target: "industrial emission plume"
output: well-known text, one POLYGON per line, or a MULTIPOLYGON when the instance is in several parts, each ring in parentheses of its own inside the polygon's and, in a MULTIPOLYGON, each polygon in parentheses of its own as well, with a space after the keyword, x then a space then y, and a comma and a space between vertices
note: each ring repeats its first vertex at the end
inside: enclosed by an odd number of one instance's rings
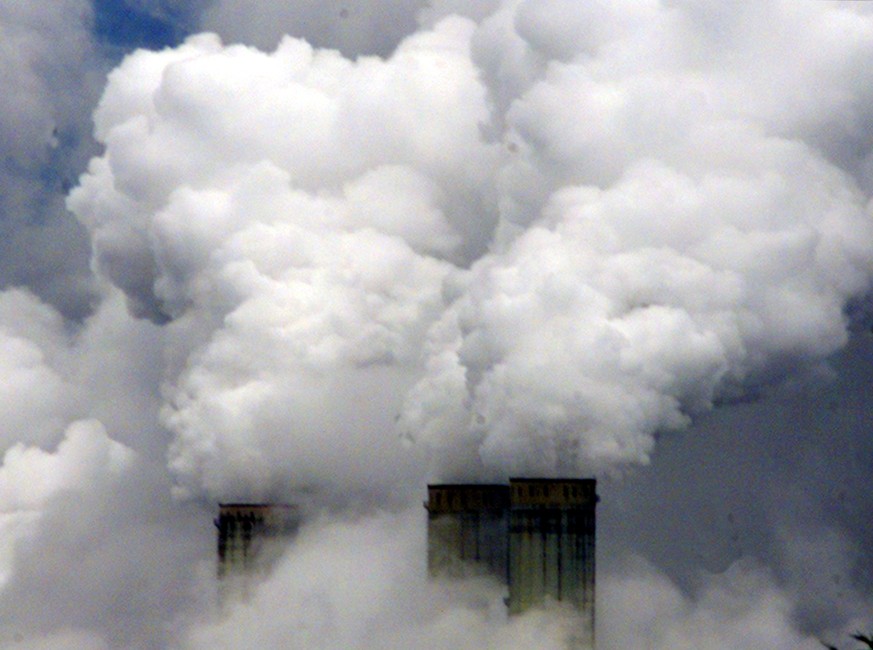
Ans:
MULTIPOLYGON (((705 0, 370 0, 341 4, 304 0, 60 0, 50 3, 0 3, 0 453, 0 648, 156 650, 214 648, 564 650, 579 633, 579 609, 549 595, 516 612, 510 582, 491 569, 449 580, 429 580, 426 485, 511 485, 511 479, 597 479, 597 648, 808 649, 873 625, 873 489, 871 289, 873 269, 873 3, 806 0, 735 4, 705 0), (214 517, 231 570, 248 552, 245 526, 260 521, 260 505, 294 504, 305 512, 243 599, 219 607, 214 517)), ((511 525, 512 504, 487 523, 511 525)))
MULTIPOLYGON (((96 137, 107 146, 71 194, 68 205, 91 232, 96 268, 125 293, 134 314, 163 323, 172 332, 163 423, 174 433, 169 462, 181 485, 196 493, 275 489, 289 479, 302 486, 341 476, 343 485, 366 486, 402 461, 394 418, 410 441, 431 450, 438 475, 579 472, 648 461, 657 431, 682 429, 695 413, 835 351, 846 342, 845 303, 867 290, 873 265, 873 228, 858 178, 837 164, 825 143, 812 146, 805 133, 827 131, 837 112, 862 108, 863 89, 825 100, 797 97, 792 84, 781 95, 754 74, 762 65, 779 72, 781 49, 757 40, 757 22, 737 15, 732 40, 710 49, 690 45, 705 35, 694 11, 652 7, 560 6, 578 17, 570 21, 526 3, 509 3, 479 23, 450 15, 402 41, 390 57, 350 59, 287 37, 270 54, 201 34, 175 49, 133 54, 112 73, 95 115, 96 137)), ((838 38, 837 26, 815 20, 826 9, 804 4, 780 17, 779 46, 804 48, 838 38)), ((829 60, 829 78, 848 74, 849 60, 829 60)), ((862 29, 866 17, 838 12, 831 16, 862 29)))

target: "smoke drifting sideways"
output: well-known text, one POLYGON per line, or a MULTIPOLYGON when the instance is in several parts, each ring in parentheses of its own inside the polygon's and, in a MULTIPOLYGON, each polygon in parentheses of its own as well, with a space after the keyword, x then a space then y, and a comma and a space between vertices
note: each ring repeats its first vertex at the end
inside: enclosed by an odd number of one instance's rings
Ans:
MULTIPOLYGON (((556 609, 506 621, 500 586, 473 581, 460 586, 426 582, 421 505, 408 506, 425 480, 484 479, 513 473, 613 475, 657 458, 655 438, 714 408, 819 369, 847 340, 846 304, 868 291, 873 267, 871 146, 873 18, 860 3, 760 3, 744 9, 707 3, 433 3, 419 12, 420 27, 386 55, 352 58, 287 37, 270 53, 201 34, 172 49, 133 52, 112 72, 95 115, 95 137, 104 147, 69 196, 68 206, 87 230, 105 299, 74 333, 52 309, 20 290, 0 293, 0 335, 7 363, 0 498, 6 562, 0 566, 0 645, 58 648, 260 646, 311 648, 562 647, 573 616, 556 609), (205 601, 214 584, 206 501, 287 498, 303 492, 332 502, 344 494, 374 506, 315 516, 253 598, 212 619, 205 601)), ((600 646, 625 647, 643 637, 654 647, 820 648, 798 612, 807 597, 778 571, 745 558, 721 574, 703 577, 691 595, 647 561, 622 558, 598 575, 600 646)), ((863 625, 866 593, 858 591, 835 625, 863 625)), ((204 20, 227 20, 230 1, 213 3, 204 20)), ((810 540, 808 547, 842 554, 840 541, 810 540)), ((794 539, 794 566, 816 554, 794 539)))

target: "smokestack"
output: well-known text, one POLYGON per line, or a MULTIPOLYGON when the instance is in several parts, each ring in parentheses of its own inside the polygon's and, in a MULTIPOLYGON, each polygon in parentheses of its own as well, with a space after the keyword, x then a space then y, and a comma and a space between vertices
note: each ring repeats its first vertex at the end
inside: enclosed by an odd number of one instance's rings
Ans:
POLYGON ((428 485, 428 569, 431 576, 441 576, 461 577, 479 573, 488 573, 505 580, 507 563, 506 533, 508 524, 509 488, 505 485, 470 484, 428 485))
POLYGON ((510 485, 509 561, 508 565, 509 613, 517 614, 551 599, 571 604, 581 615, 583 622, 580 636, 573 640, 572 648, 594 648, 595 572, 595 535, 596 479, 549 479, 511 478, 510 485))
POLYGON ((437 484, 428 486, 428 569, 432 577, 459 577, 487 573, 497 576, 508 585, 508 608, 510 614, 518 614, 551 600, 567 603, 579 613, 582 623, 578 632, 570 641, 571 649, 594 649, 595 573, 595 510, 598 500, 595 479, 510 478, 509 485, 437 484))
POLYGON ((296 506, 285 504, 259 503, 221 503, 219 507, 219 514, 214 523, 218 530, 217 547, 220 596, 223 603, 231 596, 248 597, 252 581, 266 573, 281 553, 283 546, 297 531, 300 521, 300 512, 296 506))

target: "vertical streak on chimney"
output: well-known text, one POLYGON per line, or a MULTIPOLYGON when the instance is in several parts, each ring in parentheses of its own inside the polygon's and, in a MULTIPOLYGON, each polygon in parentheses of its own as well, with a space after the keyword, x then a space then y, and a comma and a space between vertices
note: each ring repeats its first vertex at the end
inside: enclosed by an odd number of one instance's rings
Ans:
POLYGON ((428 571, 433 578, 440 575, 456 577, 485 573, 493 574, 504 581, 506 572, 506 537, 508 510, 508 487, 504 485, 466 484, 449 485, 429 485, 426 507, 428 511, 428 571))
POLYGON ((573 648, 594 648, 595 564, 595 508, 598 500, 595 479, 546 479, 512 478, 510 482, 509 560, 508 564, 509 610, 513 615, 550 600, 568 602, 582 615, 583 627, 580 635, 572 640, 573 648))
POLYGON ((567 479, 511 478, 509 485, 459 484, 428 485, 428 570, 432 577, 461 577, 484 573, 494 574, 508 585, 509 614, 517 614, 550 601, 565 602, 578 613, 582 624, 569 640, 571 650, 590 650, 594 649, 596 505, 598 501, 595 479, 567 479))
POLYGON ((299 525, 300 517, 298 509, 292 505, 263 503, 221 503, 219 507, 219 515, 214 522, 218 530, 217 542, 219 595, 222 602, 226 602, 231 597, 248 598, 253 580, 268 571, 272 563, 281 553, 283 545, 296 531, 299 525))

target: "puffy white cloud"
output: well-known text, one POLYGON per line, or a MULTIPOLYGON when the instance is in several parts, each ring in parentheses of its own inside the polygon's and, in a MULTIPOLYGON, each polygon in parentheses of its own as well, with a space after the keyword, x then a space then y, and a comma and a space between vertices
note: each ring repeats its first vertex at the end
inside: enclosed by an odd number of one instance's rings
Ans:
POLYGON ((0 475, 0 496, 4 510, 23 511, 38 509, 55 493, 83 484, 91 486, 102 476, 116 477, 123 473, 132 460, 130 451, 108 438, 101 424, 96 421, 85 421, 72 424, 54 455, 36 447, 28 447, 19 443, 5 452, 0 475))
POLYGON ((152 324, 131 319, 119 291, 109 291, 99 309, 79 327, 64 321, 57 311, 21 289, 0 292, 0 340, 4 379, 0 392, 3 416, 0 490, 0 647, 66 648, 161 647, 169 634, 168 622, 202 601, 190 592, 198 562, 211 546, 210 514, 193 505, 173 502, 165 465, 168 433, 158 425, 161 330, 152 324))
MULTIPOLYGON (((91 231, 98 265, 145 310, 159 310, 151 285, 159 273, 176 271, 155 266, 188 263, 187 256, 198 251, 164 249, 175 242, 169 229, 182 218, 179 212, 196 210, 210 227, 200 235, 213 238, 266 220, 295 223, 313 230, 332 225, 340 228, 386 225, 389 233, 397 231, 398 223, 361 222, 374 217, 375 211, 364 206, 347 208, 324 199, 339 198, 340 188, 347 185, 353 201, 371 202, 366 187, 385 180, 391 166, 407 167, 408 192, 409 220, 422 222, 409 232, 413 244, 429 234, 431 241, 452 239, 440 211, 454 229, 464 232, 477 228, 464 223, 479 207, 482 180, 487 178, 493 155, 478 139, 478 123, 487 118, 484 94, 465 51, 472 26, 454 19, 437 31, 408 40, 388 63, 369 58, 353 63, 332 52, 314 50, 304 42, 286 39, 272 56, 242 46, 223 48, 216 39, 202 35, 173 51, 136 53, 113 73, 96 117, 97 135, 113 153, 92 163, 92 171, 70 198, 70 206, 91 231), (213 222, 223 211, 212 203, 234 186, 245 192, 251 215, 237 214, 231 204, 219 230, 213 222), (240 185, 251 178, 248 190, 240 185), (309 208, 296 203, 305 198, 309 208), (161 250, 149 251, 156 242, 161 250)), ((201 254, 217 244, 214 239, 200 242, 201 254)), ((427 243, 445 252, 446 243, 427 243)))
POLYGON ((5 451, 0 469, 0 520, 3 566, 0 570, 0 589, 5 586, 14 572, 17 551, 34 537, 47 504, 58 495, 83 489, 94 494, 111 487, 127 469, 132 460, 132 453, 121 445, 109 439, 98 421, 83 421, 72 424, 54 453, 19 443, 5 451))
MULTIPOLYGON (((92 233, 98 269, 125 291, 135 313, 174 322, 163 422, 177 434, 170 462, 187 488, 264 494, 282 490, 283 473, 301 485, 340 475, 352 485, 371 485, 383 464, 405 466, 390 420, 404 401, 400 431, 436 450, 441 473, 574 472, 648 460, 656 432, 680 428, 715 401, 741 394, 745 384, 780 377, 783 364, 816 362, 845 343, 845 302, 867 290, 873 263, 870 214, 853 176, 835 166, 808 135, 791 87, 761 87, 747 64, 728 66, 737 47, 752 46, 773 70, 792 65, 779 54, 796 42, 796 28, 819 17, 825 22, 812 32, 822 49, 803 48, 826 68, 851 70, 829 56, 836 24, 852 31, 851 51, 863 56, 865 15, 837 8, 789 10, 777 37, 758 45, 752 15, 732 14, 723 44, 705 28, 710 15, 679 6, 635 5, 569 9, 560 2, 538 5, 506 3, 480 23, 452 16, 402 41, 390 58, 348 59, 288 37, 270 54, 201 35, 172 50, 135 53, 113 72, 96 116, 97 136, 107 147, 68 202, 92 233), (426 345, 423 376, 409 389, 421 367, 422 333, 439 317, 426 345), (738 83, 749 102, 733 93, 738 83)), ((811 83, 816 72, 794 66, 785 71, 811 83)), ((849 83, 841 89, 853 106, 863 98, 849 83)), ((811 110, 819 118, 842 109, 830 105, 811 110)))
POLYGON ((52 443, 70 418, 75 415, 78 389, 70 380, 69 357, 69 338, 64 331, 64 324, 59 314, 27 292, 20 290, 10 290, 0 293, 0 395, 0 445, 4 450, 17 441, 36 443, 52 443))
MULTIPOLYGON (((513 152, 498 175, 503 223, 494 252, 479 259, 462 283, 461 297, 449 307, 432 335, 430 372, 409 395, 404 426, 449 454, 443 474, 482 472, 467 457, 477 445, 484 469, 493 473, 590 471, 650 457, 655 432, 684 427, 691 415, 742 391, 742 384, 779 376, 782 364, 825 357, 846 342, 843 308, 851 297, 868 291, 872 257, 870 208, 854 177, 832 164, 804 135, 791 96, 796 87, 758 87, 748 69, 726 68, 731 47, 706 49, 703 57, 685 49, 686 35, 705 36, 695 25, 698 16, 651 6, 598 8, 611 16, 572 52, 573 41, 556 36, 569 23, 555 7, 540 11, 522 2, 511 21, 498 16, 488 25, 476 50, 505 109, 505 140, 513 152), (765 92, 784 115, 783 125, 753 100, 765 92), (739 75, 747 101, 731 94, 726 75, 739 75), (567 52, 541 51, 553 45, 567 52)), ((813 83, 814 73, 759 45, 769 65, 813 83)), ((796 28, 819 15, 808 7, 798 16, 791 10, 779 38, 795 44, 796 28)), ((831 30, 815 28, 822 52, 804 44, 804 51, 830 66, 845 65, 830 59, 831 30)), ((826 18, 858 31, 868 18, 838 11, 826 18)), ((751 39, 746 16, 739 16, 734 38, 745 44, 751 39)), ((843 92, 852 104, 863 99, 850 83, 843 92)), ((820 107, 815 112, 820 118, 836 108, 820 107)), ((851 41, 860 56, 867 44, 851 41)))
POLYGON ((378 467, 404 466, 392 421, 416 363, 424 332, 442 308, 441 288, 451 264, 483 246, 489 222, 467 223, 482 204, 496 151, 479 139, 479 122, 487 117, 484 92, 467 53, 472 24, 455 18, 404 42, 390 60, 362 59, 355 63, 287 38, 272 55, 239 46, 224 48, 212 37, 197 37, 175 51, 133 54, 112 76, 96 118, 98 137, 107 143, 108 155, 95 161, 68 203, 92 232, 97 266, 126 292, 135 312, 175 320, 168 328, 179 363, 169 378, 165 422, 179 435, 171 450, 171 464, 187 483, 207 485, 213 494, 244 489, 273 490, 290 475, 298 486, 340 476, 357 485, 380 484, 378 467))
MULTIPOLYGON (((821 358, 845 344, 846 336, 842 308, 849 297, 866 289, 871 268, 871 219, 861 196, 844 176, 800 146, 753 141, 764 165, 714 171, 698 180, 657 163, 644 163, 629 169, 625 178, 610 188, 568 187, 553 195, 541 221, 517 238, 505 253, 483 259, 471 270, 466 293, 443 317, 454 322, 455 340, 441 338, 450 325, 442 324, 434 335, 433 355, 440 360, 451 354, 463 370, 450 375, 466 386, 467 429, 482 441, 483 462, 513 471, 551 472, 563 462, 563 471, 604 466, 603 462, 644 461, 651 449, 653 431, 682 427, 688 414, 711 407, 713 401, 765 368, 771 358, 821 358)), ((444 362, 438 362, 434 376, 420 385, 412 399, 436 403, 429 390, 446 377, 444 362)), ((413 404, 410 431, 428 428, 426 408, 413 404)), ((456 399, 444 407, 449 411, 459 408, 456 399)), ((459 385, 450 394, 465 393, 459 385)))
POLYGON ((87 420, 72 423, 55 451, 19 444, 6 451, 0 470, 0 610, 0 642, 6 647, 63 648, 161 647, 170 631, 167 623, 200 601, 189 593, 203 540, 197 538, 197 518, 209 520, 196 509, 172 503, 164 473, 144 462, 132 450, 111 439, 99 421, 87 420))
POLYGON ((68 423, 81 418, 96 418, 102 421, 126 444, 156 460, 163 459, 166 449, 166 434, 156 422, 160 406, 159 385, 163 373, 159 362, 162 357, 162 331, 149 323, 130 319, 119 291, 109 291, 98 309, 80 326, 72 326, 53 308, 23 289, 0 291, 0 366, 3 370, 0 384, 0 450, 4 451, 17 442, 50 447, 57 444, 68 423))

